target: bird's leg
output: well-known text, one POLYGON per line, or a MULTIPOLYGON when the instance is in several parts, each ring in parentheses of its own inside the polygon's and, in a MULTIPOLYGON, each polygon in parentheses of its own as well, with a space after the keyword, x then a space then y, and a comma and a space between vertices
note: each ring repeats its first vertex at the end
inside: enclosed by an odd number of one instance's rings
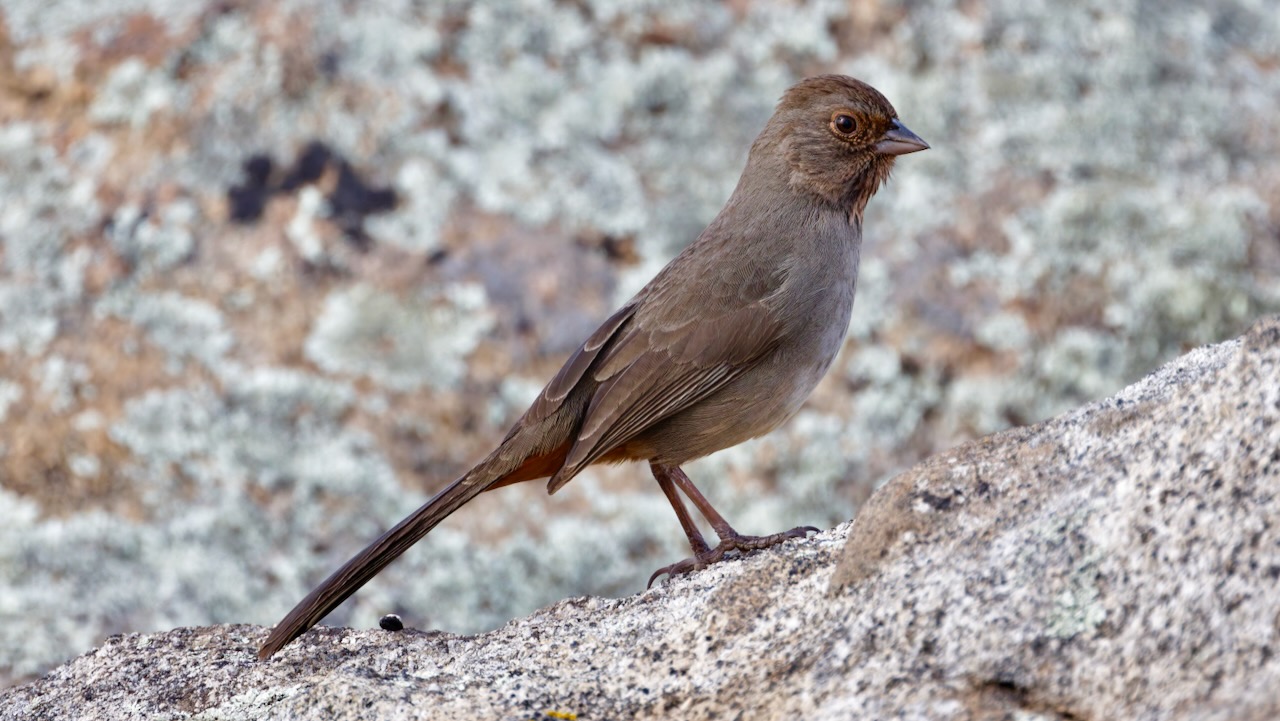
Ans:
MULTIPOLYGON (((656 480, 672 506, 687 537, 691 547, 695 555, 704 555, 710 552, 711 550, 686 508, 665 468, 653 465, 653 472, 656 480)), ((654 579, 650 578, 650 585, 654 579)))
POLYGON ((690 541, 694 556, 662 568, 655 572, 649 580, 649 585, 662 574, 673 576, 704 568, 723 559, 731 551, 742 553, 769 547, 792 538, 804 538, 808 532, 820 532, 816 527, 806 526, 767 536, 749 536, 738 533, 708 501, 679 467, 651 463, 651 469, 660 486, 671 502, 690 541), (675 491, 677 487, 684 493, 712 526, 721 541, 715 548, 709 548, 675 491))

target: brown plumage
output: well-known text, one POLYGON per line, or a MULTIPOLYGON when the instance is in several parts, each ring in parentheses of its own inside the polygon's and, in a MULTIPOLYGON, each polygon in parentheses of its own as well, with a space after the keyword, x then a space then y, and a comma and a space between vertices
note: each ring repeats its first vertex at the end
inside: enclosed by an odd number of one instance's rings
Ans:
POLYGON ((726 553, 762 548, 815 529, 801 528, 765 537, 740 536, 711 506, 679 468, 681 464, 769 432, 793 415, 828 369, 843 341, 853 305, 864 209, 871 196, 888 177, 896 156, 929 147, 900 123, 891 104, 874 88, 846 76, 826 75, 806 79, 789 89, 752 147, 742 177, 725 207, 702 234, 584 342, 489 456, 345 564, 303 599, 274 629, 258 653, 264 660, 316 623, 455 510, 485 490, 549 476, 549 491, 554 493, 589 464, 645 459, 690 540, 694 556, 654 573, 685 573, 722 559, 726 553), (688 496, 721 538, 715 549, 706 544, 675 489, 688 496))

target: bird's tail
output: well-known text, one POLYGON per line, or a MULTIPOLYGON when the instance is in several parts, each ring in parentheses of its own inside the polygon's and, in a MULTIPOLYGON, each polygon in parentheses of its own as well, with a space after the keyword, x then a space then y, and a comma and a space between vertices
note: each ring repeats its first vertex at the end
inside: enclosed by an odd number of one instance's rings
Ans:
POLYGON ((265 660, 313 626, 429 532, 444 519, 480 493, 506 478, 493 479, 491 474, 479 473, 477 468, 455 481, 414 512, 353 557, 314 589, 277 624, 257 653, 260 660, 265 660))

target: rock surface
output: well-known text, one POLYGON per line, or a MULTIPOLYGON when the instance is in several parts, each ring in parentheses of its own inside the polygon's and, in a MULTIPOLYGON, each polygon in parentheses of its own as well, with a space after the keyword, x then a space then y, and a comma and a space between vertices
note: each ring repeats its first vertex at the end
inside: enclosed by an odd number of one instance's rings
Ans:
POLYGON ((717 719, 1270 719, 1280 715, 1280 334, 1280 320, 1261 321, 1242 339, 1195 350, 1113 397, 1033 427, 1004 432, 934 457, 881 488, 852 523, 617 600, 571 598, 482 636, 323 628, 308 634, 267 664, 253 658, 265 630, 254 625, 220 626, 121 636, 0 698, 0 719, 313 719, 640 718, 717 719))
MULTIPOLYGON (((33 679, 115 634, 227 623, 271 624, 338 564, 489 452, 574 346, 712 219, 734 186, 750 143, 787 85, 808 74, 843 71, 876 85, 934 149, 904 159, 869 208, 855 313, 843 354, 797 417, 771 435, 715 455, 685 470, 738 528, 751 533, 845 521, 882 482, 938 452, 1009 427, 1035 423, 1111 394, 1191 347, 1235 337, 1280 301, 1280 15, 1269 0, 873 0, 703 1, 523 0, 228 2, 224 0, 3 0, 0 4, 0 599, 0 689, 33 679)), ((639 593, 650 571, 683 551, 683 534, 642 463, 589 471, 550 500, 538 483, 490 494, 449 521, 328 619, 332 624, 372 628, 383 613, 398 612, 410 626, 482 633, 574 593, 617 598, 639 593)))

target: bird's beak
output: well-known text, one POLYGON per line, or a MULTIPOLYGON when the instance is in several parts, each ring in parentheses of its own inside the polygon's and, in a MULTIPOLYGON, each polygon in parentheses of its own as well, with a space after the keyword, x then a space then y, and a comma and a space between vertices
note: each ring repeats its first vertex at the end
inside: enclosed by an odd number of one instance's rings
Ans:
POLYGON ((873 147, 876 152, 883 155, 896 156, 925 150, 930 148, 929 144, 922 139, 895 118, 891 127, 873 147))

